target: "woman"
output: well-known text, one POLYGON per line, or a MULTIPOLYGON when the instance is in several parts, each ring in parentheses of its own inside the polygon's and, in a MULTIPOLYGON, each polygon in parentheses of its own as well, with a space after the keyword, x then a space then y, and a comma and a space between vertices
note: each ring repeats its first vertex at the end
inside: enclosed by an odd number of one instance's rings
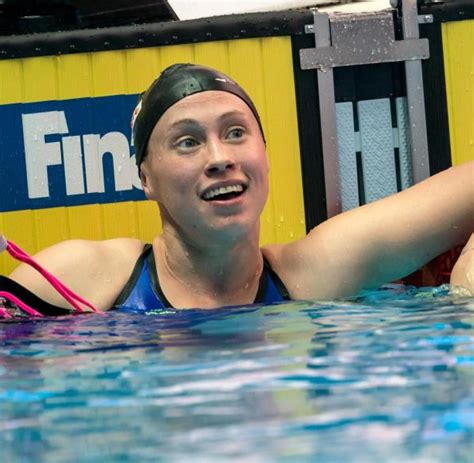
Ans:
MULTIPOLYGON (((339 215, 318 226, 302 239, 291 243, 259 247, 259 219, 268 195, 268 162, 263 131, 257 111, 247 94, 227 76, 212 69, 193 65, 174 65, 164 71, 143 96, 134 114, 133 129, 137 163, 145 195, 158 204, 164 230, 149 247, 137 239, 117 239, 100 242, 69 241, 58 244, 39 253, 35 258, 73 289, 103 311, 116 306, 147 310, 170 306, 177 308, 196 307, 207 308, 291 299, 331 299, 347 296, 405 276, 444 251, 466 240, 473 229, 473 162, 452 168, 395 195, 339 215)), ((31 269, 22 264, 10 277, 53 304, 66 307, 67 303, 31 269)))

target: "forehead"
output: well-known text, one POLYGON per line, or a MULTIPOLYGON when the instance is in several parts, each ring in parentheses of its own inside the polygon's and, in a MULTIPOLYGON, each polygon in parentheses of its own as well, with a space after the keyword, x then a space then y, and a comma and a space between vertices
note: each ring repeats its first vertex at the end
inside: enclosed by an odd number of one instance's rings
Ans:
POLYGON ((222 114, 229 112, 241 113, 245 117, 253 118, 253 113, 245 102, 237 96, 228 92, 220 91, 206 91, 191 95, 180 100, 165 111, 163 115, 159 120, 157 125, 164 126, 164 125, 173 124, 182 119, 193 119, 197 121, 206 121, 213 118, 217 118, 222 114))

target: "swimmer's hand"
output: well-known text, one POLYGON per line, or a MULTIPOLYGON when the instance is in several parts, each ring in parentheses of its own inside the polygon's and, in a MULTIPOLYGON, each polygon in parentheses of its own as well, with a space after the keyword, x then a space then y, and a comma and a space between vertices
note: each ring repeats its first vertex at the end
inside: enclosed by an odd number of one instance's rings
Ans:
POLYGON ((474 296, 474 234, 472 234, 468 242, 464 248, 459 258, 453 268, 451 275, 450 283, 452 287, 451 292, 454 294, 474 296))

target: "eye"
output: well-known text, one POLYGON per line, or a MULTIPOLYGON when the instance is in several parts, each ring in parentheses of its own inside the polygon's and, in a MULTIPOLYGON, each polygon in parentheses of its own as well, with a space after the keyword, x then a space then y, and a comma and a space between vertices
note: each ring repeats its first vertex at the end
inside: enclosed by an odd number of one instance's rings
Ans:
POLYGON ((239 139, 243 137, 244 133, 244 129, 240 128, 233 128, 228 132, 227 137, 229 139, 239 139))
POLYGON ((199 145, 199 142, 195 139, 191 137, 187 137, 177 141, 176 146, 180 149, 188 150, 194 148, 199 145))

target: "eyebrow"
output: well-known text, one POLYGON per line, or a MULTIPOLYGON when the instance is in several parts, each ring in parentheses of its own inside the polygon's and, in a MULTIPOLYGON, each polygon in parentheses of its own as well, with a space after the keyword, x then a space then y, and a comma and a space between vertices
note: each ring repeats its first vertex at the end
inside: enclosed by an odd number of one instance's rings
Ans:
POLYGON ((180 120, 173 122, 169 130, 175 130, 184 128, 187 129, 196 129, 194 128, 202 129, 202 127, 200 123, 196 120, 192 119, 180 119, 180 120))
POLYGON ((206 130, 199 122, 193 119, 181 119, 171 124, 171 126, 167 132, 167 136, 164 138, 171 141, 177 137, 180 137, 184 135, 189 135, 204 138, 206 130))
MULTIPOLYGON (((189 118, 184 118, 186 119, 181 119, 176 121, 171 124, 170 130, 185 128, 202 128, 202 126, 198 120, 189 118)), ((242 117, 246 119, 247 115, 243 111, 233 110, 235 111, 230 111, 223 114, 218 117, 218 122, 229 120, 227 119, 232 119, 236 117, 242 117)))
POLYGON ((220 121, 234 118, 235 117, 242 117, 245 119, 247 119, 247 115, 245 112, 237 110, 233 110, 235 111, 230 111, 223 114, 218 118, 219 120, 220 121))

